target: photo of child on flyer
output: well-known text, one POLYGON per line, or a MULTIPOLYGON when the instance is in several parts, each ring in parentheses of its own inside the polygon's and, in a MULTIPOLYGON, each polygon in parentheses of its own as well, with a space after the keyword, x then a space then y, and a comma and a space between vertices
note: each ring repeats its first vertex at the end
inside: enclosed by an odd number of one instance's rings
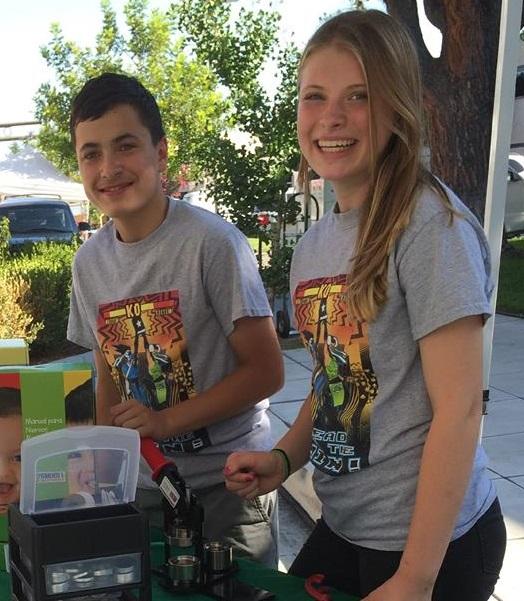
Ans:
MULTIPOLYGON (((82 384, 72 389, 65 397, 65 415, 67 427, 93 425, 93 383, 91 377, 82 384)), ((94 455, 92 451, 81 451, 68 454, 68 472, 67 476, 68 480, 70 494, 87 493, 92 494, 95 492, 94 461, 94 455)))
MULTIPOLYGON (((0 515, 5 514, 10 503, 17 503, 20 499, 21 459, 21 445, 23 438, 22 407, 20 389, 12 387, 0 387, 0 515)), ((72 389, 65 397, 65 419, 67 427, 89 425, 93 423, 93 380, 89 379, 72 389)), ((92 494, 94 490, 94 458, 91 450, 71 454, 68 458, 68 472, 69 494, 84 492, 92 494)))
POLYGON ((5 514, 9 504, 19 500, 20 488, 21 460, 20 449, 23 436, 22 424, 20 391, 15 388, 1 387, 0 392, 0 515, 5 514))

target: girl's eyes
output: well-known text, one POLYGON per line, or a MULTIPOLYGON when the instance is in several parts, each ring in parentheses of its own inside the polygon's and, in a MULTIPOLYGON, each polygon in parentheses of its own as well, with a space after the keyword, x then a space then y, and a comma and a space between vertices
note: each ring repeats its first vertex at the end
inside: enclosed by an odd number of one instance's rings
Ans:
POLYGON ((20 463, 21 461, 21 454, 16 454, 11 457, 11 461, 14 463, 20 463))
MULTIPOLYGON (((367 99, 367 93, 364 91, 360 91, 358 92, 353 92, 346 97, 346 100, 351 101, 361 101, 367 99)), ((325 96, 319 93, 308 93, 303 96, 303 100, 307 101, 324 100, 325 96)))
POLYGON ((321 94, 317 93, 309 93, 305 95, 304 95, 303 99, 306 100, 318 100, 323 98, 321 94))

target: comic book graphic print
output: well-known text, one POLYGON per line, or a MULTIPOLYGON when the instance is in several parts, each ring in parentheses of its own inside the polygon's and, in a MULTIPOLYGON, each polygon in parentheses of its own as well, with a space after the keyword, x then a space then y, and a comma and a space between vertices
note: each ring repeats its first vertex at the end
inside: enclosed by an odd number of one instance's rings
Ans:
MULTIPOLYGON (((183 402, 195 394, 193 375, 187 349, 187 342, 180 310, 179 293, 176 289, 166 292, 125 299, 100 305, 97 320, 97 334, 100 347, 110 368, 111 374, 123 399, 133 398, 154 410, 161 410, 183 402)), ((195 452, 211 444, 206 428, 164 440, 160 445, 164 453, 183 452, 195 452)))
POLYGON ((367 323, 348 319, 345 299, 346 275, 300 282, 295 291, 293 300, 297 325, 304 344, 313 357, 312 392, 313 437, 310 460, 322 472, 335 476, 357 471, 369 465, 370 433, 370 418, 372 405, 377 393, 377 380, 370 361, 367 323))

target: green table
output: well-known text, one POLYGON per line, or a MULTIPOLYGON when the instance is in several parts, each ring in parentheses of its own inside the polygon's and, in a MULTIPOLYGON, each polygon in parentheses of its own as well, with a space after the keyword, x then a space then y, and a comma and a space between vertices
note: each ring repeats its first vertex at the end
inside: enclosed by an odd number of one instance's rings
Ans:
MULTIPOLYGON (((251 561, 240 559, 239 564, 239 570, 236 574, 236 578, 255 586, 274 592, 278 601, 311 601, 311 597, 305 592, 303 579, 272 570, 251 561)), ((157 578, 153 575, 153 601, 210 601, 210 597, 201 594, 173 595, 160 586, 157 578)), ((10 589, 8 573, 0 572, 0 599, 5 600, 10 599, 10 589)), ((163 555, 163 544, 155 541, 151 546, 153 565, 161 563, 163 555)), ((357 598, 338 592, 331 592, 332 601, 357 601, 357 598)))

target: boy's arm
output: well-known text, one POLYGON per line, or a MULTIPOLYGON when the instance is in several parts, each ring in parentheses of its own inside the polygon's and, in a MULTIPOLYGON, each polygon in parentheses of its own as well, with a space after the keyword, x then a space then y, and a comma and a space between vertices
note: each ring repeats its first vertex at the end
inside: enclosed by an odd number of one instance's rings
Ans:
POLYGON ((93 354, 97 374, 96 383, 96 423, 99 425, 113 425, 113 420, 110 411, 111 407, 121 402, 121 398, 111 375, 107 364, 101 351, 94 349, 93 354))
POLYGON ((241 413, 261 400, 276 392, 283 384, 284 373, 282 357, 273 322, 271 317, 244 317, 234 322, 234 330, 228 339, 237 359, 237 366, 235 370, 209 389, 175 406, 160 412, 155 412, 133 400, 113 406, 111 413, 115 425, 137 429, 142 436, 149 436, 157 440, 162 440, 169 437, 201 428, 241 413))

